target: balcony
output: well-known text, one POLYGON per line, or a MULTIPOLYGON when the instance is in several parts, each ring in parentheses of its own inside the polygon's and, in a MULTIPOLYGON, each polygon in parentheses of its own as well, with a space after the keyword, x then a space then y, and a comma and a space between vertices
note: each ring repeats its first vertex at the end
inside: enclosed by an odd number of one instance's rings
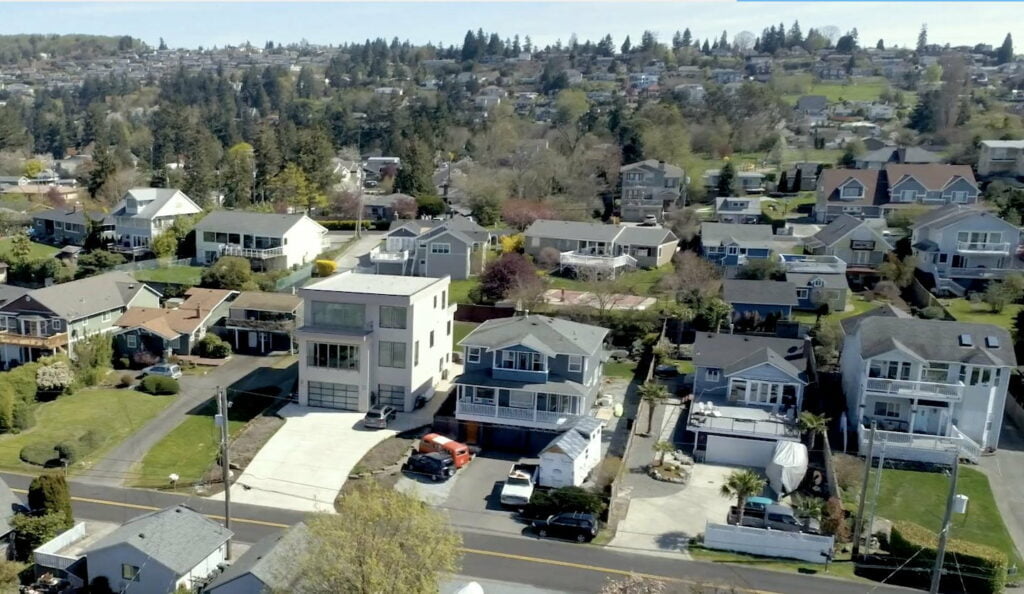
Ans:
POLYGON ((66 347, 68 340, 67 332, 55 334, 50 336, 39 336, 19 334, 6 331, 0 331, 0 344, 4 344, 22 347, 36 348, 50 350, 66 347))
POLYGON ((563 252, 560 256, 560 266, 565 267, 594 268, 597 269, 616 270, 620 268, 635 267, 637 263, 635 258, 626 254, 616 256, 606 255, 591 255, 574 252, 563 252))
MULTIPOLYGON (((955 425, 951 427, 950 436, 931 435, 905 432, 875 430, 874 452, 880 452, 884 445, 886 458, 932 463, 950 463, 953 452, 957 452, 959 457, 977 463, 983 453, 980 445, 965 435, 955 425)), ((871 433, 870 428, 862 425, 858 434, 860 453, 866 453, 871 433)))
POLYGON ((795 273, 828 274, 845 274, 846 270, 846 263, 838 257, 830 255, 818 255, 782 254, 779 257, 782 264, 787 271, 795 273))
POLYGON ((887 396, 896 396, 910 398, 922 398, 952 402, 960 402, 963 396, 964 384, 959 382, 955 384, 878 378, 867 378, 866 391, 887 396))
POLYGON ((785 415, 754 407, 728 406, 720 406, 712 400, 693 403, 688 422, 690 430, 698 432, 724 433, 741 435, 782 437, 787 438, 799 438, 800 433, 794 422, 785 415))
POLYGON ((1010 242, 980 242, 958 241, 956 245, 957 252, 962 253, 1009 255, 1011 246, 1010 242))
POLYGON ((581 415, 566 413, 543 411, 527 408, 504 407, 493 404, 476 403, 465 401, 457 401, 456 414, 459 419, 466 417, 483 417, 506 420, 533 425, 551 427, 566 427, 572 425, 581 415))
POLYGON ((150 250, 150 246, 134 246, 122 244, 116 244, 116 243, 109 246, 109 251, 113 253, 128 254, 136 256, 148 253, 150 250))
POLYGON ((379 246, 374 248, 370 252, 370 261, 376 264, 381 263, 402 263, 410 258, 410 252, 405 250, 399 251, 388 251, 382 250, 379 246))
POLYGON ((292 332, 295 328, 295 319, 280 319, 274 320, 270 319, 262 320, 258 319, 232 318, 228 317, 225 321, 225 327, 232 328, 248 329, 269 332, 292 332))
POLYGON ((939 265, 935 267, 935 273, 942 278, 959 278, 982 279, 998 279, 1003 277, 1012 272, 1021 272, 1021 269, 1013 268, 977 267, 968 267, 970 268, 946 266, 939 265))
POLYGON ((235 256, 250 259, 264 260, 285 255, 282 247, 278 247, 262 249, 248 248, 233 244, 226 244, 221 246, 221 254, 227 256, 235 256))

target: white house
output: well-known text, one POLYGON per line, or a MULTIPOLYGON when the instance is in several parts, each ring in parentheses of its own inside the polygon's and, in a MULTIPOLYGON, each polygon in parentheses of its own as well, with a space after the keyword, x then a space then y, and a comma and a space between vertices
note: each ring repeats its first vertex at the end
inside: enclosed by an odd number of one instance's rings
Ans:
POLYGON ((304 214, 273 214, 223 210, 212 212, 195 226, 196 257, 202 264, 211 264, 222 256, 237 256, 247 258, 255 270, 278 270, 306 264, 313 261, 324 249, 327 230, 304 214))
POLYGON ((152 240, 172 225, 177 218, 201 213, 202 209, 185 194, 179 190, 167 188, 134 188, 129 190, 111 212, 113 218, 116 243, 111 247, 111 251, 141 254, 149 251, 152 240))
POLYGON ((947 464, 953 452, 959 452, 959 457, 977 462, 983 451, 998 446, 1009 377, 1016 364, 1013 343, 1007 331, 994 325, 931 320, 867 316, 847 330, 840 363, 849 422, 862 452, 866 447, 872 420, 876 425, 875 447, 885 444, 887 458, 947 464))
POLYGON ((436 278, 362 274, 344 272, 300 289, 299 294, 304 300, 304 324, 297 332, 300 353, 299 400, 301 405, 343 409, 363 412, 375 404, 390 405, 401 411, 411 411, 417 397, 431 394, 439 381, 446 378, 450 361, 454 307, 448 304, 450 277, 436 278))

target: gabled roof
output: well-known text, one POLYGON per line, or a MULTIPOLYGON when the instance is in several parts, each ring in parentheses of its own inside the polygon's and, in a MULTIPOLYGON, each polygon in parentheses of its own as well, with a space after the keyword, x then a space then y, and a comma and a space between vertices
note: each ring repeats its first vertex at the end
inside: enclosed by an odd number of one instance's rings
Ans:
POLYGON ((739 359, 723 369, 724 375, 728 376, 733 375, 742 371, 766 364, 770 365, 782 371, 795 379, 804 380, 801 376, 801 370, 796 367, 793 363, 785 358, 770 347, 764 347, 758 349, 744 357, 739 359))
POLYGON ((940 163, 942 159, 941 155, 918 147, 908 147, 884 146, 884 147, 868 152, 856 158, 857 161, 864 162, 872 162, 910 164, 917 164, 940 163))
POLYGON ((36 219, 86 225, 88 219, 95 221, 102 221, 106 215, 101 212, 89 212, 76 208, 70 210, 66 208, 55 208, 50 210, 34 213, 31 218, 36 219))
POLYGON ((666 176, 673 177, 682 177, 684 173, 683 169, 674 165, 653 159, 646 160, 630 164, 620 167, 620 172, 624 173, 631 170, 644 168, 645 169, 659 170, 663 169, 666 176))
POLYGON ((936 164, 888 164, 885 168, 890 188, 896 185, 907 177, 912 177, 928 190, 935 191, 940 191, 959 179, 964 179, 974 186, 978 186, 970 166, 962 165, 936 164))
POLYGON ((929 227, 940 229, 977 216, 986 217, 1001 221, 1009 227, 1016 229, 1014 225, 1000 218, 993 212, 974 206, 967 206, 956 204, 949 204, 924 213, 915 220, 912 226, 914 230, 929 227))
POLYGON ((599 351, 609 330, 600 327, 539 315, 530 315, 490 320, 475 328, 458 345, 481 347, 493 350, 519 344, 538 350, 543 348, 552 353, 572 355, 591 355, 599 351))
POLYGON ((800 376, 806 369, 805 340, 796 339, 701 332, 696 335, 693 359, 695 366, 717 368, 728 370, 726 374, 749 368, 764 363, 770 363, 793 376, 800 376))
POLYGON ((914 317, 907 313, 887 303, 885 303, 880 306, 857 315, 842 319, 840 325, 845 335, 852 335, 863 320, 873 317, 894 318, 901 318, 905 319, 914 317))
POLYGON ((768 247, 773 238, 773 231, 771 225, 753 224, 754 225, 705 222, 700 225, 701 243, 707 245, 734 244, 747 247, 768 247))
POLYGON ((818 184, 819 195, 823 195, 829 200, 833 200, 838 203, 851 204, 875 204, 879 201, 885 202, 879 191, 881 170, 833 169, 824 169, 819 177, 818 184), (856 200, 840 200, 831 194, 851 180, 857 180, 864 188, 864 197, 856 200))
POLYGON ((995 325, 935 320, 893 318, 876 316, 863 319, 857 327, 861 343, 861 358, 866 359, 891 351, 897 343, 907 350, 926 360, 1016 367, 1016 361, 1012 339, 1006 330, 995 325), (971 346, 961 346, 960 338, 964 335, 969 336, 971 346), (987 337, 994 337, 998 346, 988 346, 987 337))
POLYGON ((127 191, 126 195, 114 208, 111 213, 114 216, 129 216, 142 219, 151 219, 159 215, 163 208, 174 199, 181 199, 185 201, 187 212, 181 214, 194 214, 202 212, 201 208, 185 194, 179 190, 171 188, 134 188, 127 191), (136 214, 128 215, 126 209, 129 198, 133 198, 143 205, 136 214))
POLYGON ((784 281, 727 279, 723 281, 723 299, 728 303, 768 305, 794 306, 798 304, 796 296, 796 287, 793 283, 784 281))
POLYGON ((197 231, 205 231, 236 232, 269 237, 282 237, 295 226, 306 220, 320 228, 322 233, 326 234, 327 230, 304 214, 284 214, 251 212, 228 210, 220 210, 209 213, 195 227, 197 231))
MULTIPOLYGON (((868 225, 874 232, 875 228, 868 222, 846 214, 841 214, 809 239, 807 243, 818 244, 829 247, 833 246, 854 231, 864 225, 868 225)), ((875 231, 875 235, 883 241, 885 248, 892 249, 892 247, 882 234, 875 231)))
POLYGON ((111 532, 91 546, 86 552, 86 557, 109 548, 125 545, 136 549, 150 558, 150 562, 155 562, 168 568, 180 576, 186 574, 230 538, 232 532, 216 522, 184 505, 178 505, 134 518, 111 532))
POLYGON ((532 236, 558 238, 572 240, 613 242, 624 228, 616 225, 610 225, 597 222, 586 222, 551 220, 537 219, 523 232, 527 236, 532 236))
POLYGON ((467 218, 460 215, 447 220, 443 221, 438 225, 424 231, 421 235, 421 239, 426 240, 443 234, 447 232, 454 235, 467 243, 483 243, 489 241, 491 234, 488 230, 467 218))
POLYGON ((301 522, 283 531, 266 537, 252 546, 229 566, 207 587, 205 591, 214 594, 218 588, 246 575, 251 575, 263 585, 265 591, 290 591, 298 575, 296 568, 299 560, 308 546, 309 534, 306 524, 301 522))
POLYGON ((760 197, 746 197, 724 196, 715 198, 715 209, 716 213, 738 214, 761 215, 760 197), (731 206, 734 204, 741 204, 738 208, 731 206))
POLYGON ((575 429, 571 429, 562 433, 553 439, 541 452, 542 454, 547 453, 562 453, 574 460, 580 457, 586 449, 589 441, 575 429))
POLYGON ((849 285, 845 274, 809 273, 802 273, 786 272, 786 280, 800 288, 807 288, 814 279, 820 279, 823 283, 820 287, 831 289, 848 289, 849 285))
POLYGON ((38 302, 58 316, 71 320, 77 319, 128 306, 131 301, 142 291, 150 291, 156 294, 156 291, 124 272, 114 271, 69 282, 33 290, 19 299, 13 300, 8 304, 16 308, 16 303, 22 300, 32 300, 38 302))
POLYGON ((626 226, 618 237, 617 242, 624 245, 630 245, 655 246, 670 243, 678 242, 677 236, 670 230, 664 227, 626 226))
POLYGON ((135 307, 129 308, 113 325, 122 328, 143 328, 168 340, 172 340, 183 334, 190 334, 203 325, 216 307, 232 296, 236 292, 229 290, 192 287, 186 293, 187 299, 176 309, 135 307))

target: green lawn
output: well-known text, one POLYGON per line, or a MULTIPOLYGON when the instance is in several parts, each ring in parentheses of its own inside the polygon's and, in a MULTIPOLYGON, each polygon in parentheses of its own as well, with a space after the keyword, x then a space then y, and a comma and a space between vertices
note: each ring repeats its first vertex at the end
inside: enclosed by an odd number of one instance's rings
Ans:
MULTIPOLYGON (((825 317, 825 321, 832 320, 836 321, 857 315, 876 308, 881 304, 866 300, 860 294, 852 294, 848 301, 848 306, 852 305, 852 309, 848 308, 846 311, 832 313, 825 317)), ((817 320, 816 314, 812 312, 802 311, 793 311, 793 318, 798 321, 808 324, 815 324, 817 320)))
MULTIPOLYGON (((799 93, 790 93, 783 95, 784 99, 794 105, 801 96, 808 95, 823 95, 828 98, 828 102, 853 101, 870 101, 878 99, 882 92, 891 87, 890 83, 883 77, 863 77, 854 79, 850 82, 812 82, 805 92, 799 93)), ((909 101, 914 93, 903 92, 909 101)))
POLYGON ((195 266, 170 266, 172 267, 144 270, 139 270, 132 273, 137 280, 144 281, 177 284, 191 286, 199 285, 204 268, 195 266))
POLYGON ((818 564, 808 563, 797 560, 763 557, 741 553, 713 550, 697 546, 691 546, 687 550, 695 560, 717 563, 724 563, 754 567, 778 571, 806 574, 819 574, 865 582, 869 581, 854 574, 854 567, 847 554, 839 553, 826 574, 824 564, 818 564))
MULTIPOLYGON (((51 257, 59 251, 59 249, 50 245, 41 243, 31 242, 30 247, 29 259, 35 260, 47 258, 51 257)), ((0 257, 9 258, 13 237, 0 238, 0 257)))
MULTIPOLYGON (((877 514, 891 520, 901 519, 914 522, 936 532, 940 530, 950 480, 946 474, 886 469, 883 475, 879 494, 877 514)), ((1002 520, 989 486, 988 478, 981 471, 961 465, 958 483, 958 493, 968 496, 969 500, 967 514, 955 515, 952 526, 951 538, 987 545, 1007 553, 1011 561, 1020 565, 1020 557, 1002 520)))
POLYGON ((449 303, 464 303, 468 304, 472 302, 469 298, 469 292, 479 283, 476 278, 461 280, 455 280, 451 281, 449 291, 449 303))
MULTIPOLYGON (((662 278, 674 272, 674 264, 670 263, 654 269, 640 269, 622 274, 618 277, 617 281, 624 291, 639 295, 653 296, 657 285, 662 278)), ((587 291, 587 285, 585 281, 550 275, 545 277, 549 288, 579 291, 587 291)))
POLYGON ((815 204, 816 200, 815 193, 809 191, 807 192, 800 192, 797 196, 792 198, 772 199, 762 200, 761 204, 762 208, 762 214, 772 218, 798 218, 806 215, 797 211, 800 206, 811 205, 815 204))
POLYGON ((79 441, 89 430, 96 441, 78 444, 79 461, 72 467, 72 471, 86 467, 94 462, 110 449, 148 422, 173 401, 174 396, 154 396, 128 389, 95 389, 80 391, 72 395, 63 396, 54 401, 38 404, 35 409, 36 424, 30 429, 20 434, 9 434, 0 436, 0 467, 26 470, 39 468, 19 461, 19 453, 24 446, 32 444, 55 444, 61 441, 79 441))
POLYGON ((1001 313, 992 313, 988 305, 981 303, 975 304, 964 298, 948 300, 944 299, 940 301, 958 321, 993 324, 1012 331, 1014 320, 1017 314, 1024 306, 1017 304, 1006 306, 1001 313))
POLYGON ((608 377, 612 377, 630 380, 634 377, 636 366, 636 362, 628 360, 623 361, 610 361, 604 364, 603 371, 604 376, 608 377))
POLYGON ((460 322, 456 321, 452 332, 453 344, 453 351, 458 350, 462 350, 458 347, 458 343, 474 329, 479 325, 471 322, 460 322))

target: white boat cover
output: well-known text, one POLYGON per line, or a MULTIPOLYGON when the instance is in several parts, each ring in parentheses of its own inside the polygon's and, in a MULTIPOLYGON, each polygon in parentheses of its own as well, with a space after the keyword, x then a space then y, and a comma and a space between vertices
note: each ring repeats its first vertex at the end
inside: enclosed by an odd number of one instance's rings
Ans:
POLYGON ((808 467, 808 454, 806 446, 801 443, 781 440, 776 443, 771 462, 767 465, 765 471, 771 487, 779 497, 783 496, 795 490, 804 478, 808 467))

